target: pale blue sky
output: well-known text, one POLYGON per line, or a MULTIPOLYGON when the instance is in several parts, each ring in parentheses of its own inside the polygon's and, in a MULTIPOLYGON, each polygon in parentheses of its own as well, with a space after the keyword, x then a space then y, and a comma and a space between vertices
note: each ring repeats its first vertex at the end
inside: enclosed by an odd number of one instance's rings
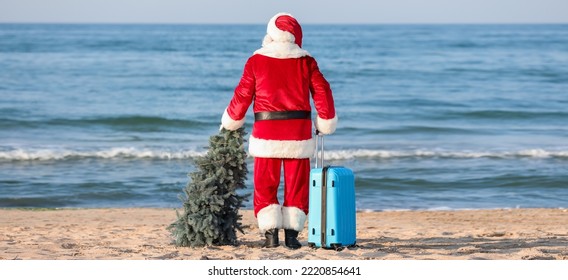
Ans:
POLYGON ((384 0, 210 0, 206 1, 182 0, 0 0, 0 22, 35 22, 114 23, 265 23, 275 12, 286 11, 291 13, 304 23, 568 23, 568 0, 384 0))

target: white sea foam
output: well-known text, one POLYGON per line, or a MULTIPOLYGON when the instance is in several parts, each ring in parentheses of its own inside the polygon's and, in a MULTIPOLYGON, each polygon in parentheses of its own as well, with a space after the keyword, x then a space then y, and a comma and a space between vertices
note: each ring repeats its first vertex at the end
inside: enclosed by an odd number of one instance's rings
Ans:
POLYGON ((532 149, 513 151, 451 151, 429 150, 415 150, 401 151, 379 150, 358 149, 354 150, 347 150, 325 151, 325 158, 329 160, 339 160, 361 158, 390 159, 391 158, 445 158, 467 159, 476 158, 517 158, 521 157, 536 158, 568 158, 568 151, 549 151, 542 149, 532 149))
POLYGON ((204 152, 189 150, 172 151, 168 150, 155 150, 143 148, 144 149, 129 147, 116 147, 112 148, 97 150, 87 150, 87 151, 67 149, 50 149, 46 148, 34 149, 24 149, 20 148, 7 151, 0 151, 0 160, 9 161, 36 161, 59 160, 71 159, 92 158, 108 159, 119 158, 160 159, 183 159, 194 158, 206 154, 204 152))
MULTIPOLYGON (((35 161, 58 160, 89 158, 109 159, 120 158, 173 160, 174 159, 189 159, 205 155, 206 151, 158 148, 111 147, 102 149, 41 148, 5 148, 0 151, 0 161, 35 161)), ((513 158, 557 158, 568 159, 568 151, 550 151, 542 149, 532 149, 513 151, 453 151, 431 150, 383 150, 358 149, 354 150, 332 150, 324 152, 326 160, 374 159, 419 158, 443 158, 464 159, 487 158, 498 158, 502 159, 513 158)))

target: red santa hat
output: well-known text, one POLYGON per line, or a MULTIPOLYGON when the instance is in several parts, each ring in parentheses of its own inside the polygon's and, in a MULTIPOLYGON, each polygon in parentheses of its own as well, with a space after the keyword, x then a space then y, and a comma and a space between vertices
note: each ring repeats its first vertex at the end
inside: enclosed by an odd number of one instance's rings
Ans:
POLYGON ((271 37, 273 41, 280 42, 292 42, 296 44, 301 48, 302 44, 302 38, 303 36, 301 27, 297 20, 290 14, 286 13, 279 13, 271 18, 267 26, 267 34, 271 37))

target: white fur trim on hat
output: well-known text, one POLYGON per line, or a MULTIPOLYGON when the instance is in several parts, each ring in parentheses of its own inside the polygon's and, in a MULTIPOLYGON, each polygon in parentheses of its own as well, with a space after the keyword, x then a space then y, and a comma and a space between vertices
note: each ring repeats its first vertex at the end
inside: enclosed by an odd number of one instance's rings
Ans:
POLYGON ((244 118, 240 120, 235 120, 230 117, 227 111, 227 109, 226 108, 223 114, 221 122, 223 127, 228 130, 236 130, 244 125, 245 121, 245 118, 244 118))
POLYGON ((264 232, 268 230, 278 228, 282 228, 282 212, 280 204, 271 204, 261 209, 257 214, 257 220, 260 232, 264 232))
POLYGON ((296 207, 288 207, 282 206, 282 227, 285 229, 290 229, 298 231, 302 231, 304 227, 307 216, 302 210, 296 207))
POLYGON ((254 157, 269 158, 309 158, 313 156, 315 149, 315 141, 313 138, 305 140, 269 140, 257 138, 251 135, 249 139, 249 154, 254 157))
POLYGON ((325 134, 331 134, 335 132, 337 125, 338 120, 337 113, 334 118, 330 119, 324 119, 319 117, 319 114, 317 117, 315 121, 315 125, 317 130, 322 133, 325 134))
POLYGON ((293 18, 294 18, 291 14, 285 13, 278 13, 269 20, 267 27, 267 34, 271 37, 273 41, 280 42, 289 42, 293 43, 295 42, 295 38, 293 34, 287 31, 284 31, 280 29, 276 26, 276 20, 281 16, 289 16, 293 18))

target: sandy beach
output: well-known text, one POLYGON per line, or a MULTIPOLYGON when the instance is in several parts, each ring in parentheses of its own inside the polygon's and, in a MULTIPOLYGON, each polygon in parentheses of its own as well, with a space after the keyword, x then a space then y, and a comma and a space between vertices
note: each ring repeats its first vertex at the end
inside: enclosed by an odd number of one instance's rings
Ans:
MULTIPOLYGON (((282 246, 272 249, 261 248, 262 236, 257 227, 251 210, 242 211, 245 234, 239 234, 240 245, 198 248, 182 248, 174 246, 170 234, 165 227, 175 220, 175 209, 118 209, 22 210, 18 209, 0 209, 0 260, 71 260, 78 259, 97 260, 101 259, 120 260, 128 259, 147 260, 181 259, 196 260, 296 260, 300 259, 317 260, 424 260, 428 259, 443 260, 461 259, 520 260, 568 260, 568 209, 529 209, 446 211, 362 212, 357 214, 357 233, 358 247, 338 251, 310 248, 306 245, 295 251, 282 246)), ((306 229, 300 235, 300 242, 307 244, 306 229)))

